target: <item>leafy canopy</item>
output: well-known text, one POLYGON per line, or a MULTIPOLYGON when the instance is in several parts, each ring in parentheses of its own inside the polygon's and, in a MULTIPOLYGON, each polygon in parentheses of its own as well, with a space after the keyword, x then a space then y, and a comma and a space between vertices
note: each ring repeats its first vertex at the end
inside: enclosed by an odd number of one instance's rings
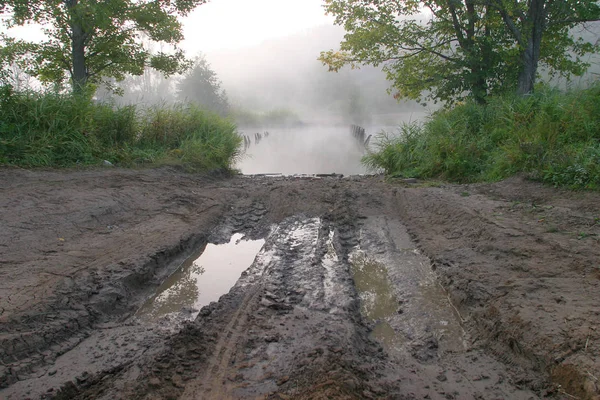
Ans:
POLYGON ((586 66, 580 57, 598 48, 591 44, 571 37, 571 27, 598 17, 598 7, 594 2, 571 0, 560 1, 544 0, 525 1, 515 0, 325 0, 326 12, 335 16, 335 23, 344 27, 347 33, 338 50, 323 51, 319 59, 334 72, 347 65, 356 68, 362 64, 382 66, 392 84, 391 90, 396 98, 453 102, 470 96, 481 102, 491 93, 515 89, 520 78, 524 52, 533 34, 535 12, 529 7, 536 1, 544 3, 540 20, 543 33, 539 61, 552 72, 567 74, 581 74, 586 66))
POLYGON ((83 84, 104 82, 108 77, 121 81, 126 74, 141 75, 147 65, 168 75, 180 72, 188 65, 181 49, 177 48, 177 43, 183 39, 182 26, 177 17, 186 15, 205 0, 0 0, 0 11, 4 16, 4 22, 7 28, 33 23, 41 25, 46 38, 40 42, 17 40, 5 34, 1 35, 0 62, 4 65, 14 62, 28 73, 47 83, 62 83, 68 77, 83 84), (170 50, 150 54, 142 44, 142 37, 165 44, 170 50))

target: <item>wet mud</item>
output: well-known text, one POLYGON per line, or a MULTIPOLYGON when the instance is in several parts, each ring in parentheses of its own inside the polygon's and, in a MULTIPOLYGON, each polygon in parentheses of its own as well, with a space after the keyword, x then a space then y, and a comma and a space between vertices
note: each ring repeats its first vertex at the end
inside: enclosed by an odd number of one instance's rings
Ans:
POLYGON ((227 244, 208 244, 192 255, 170 276, 160 285, 155 295, 149 298, 134 315, 144 321, 154 321, 172 314, 184 314, 183 317, 192 320, 196 318, 201 308, 215 301, 228 292, 238 279, 242 272, 249 268, 258 253, 264 244, 264 240, 246 240, 243 234, 235 233, 227 244))
POLYGON ((7 399, 42 398, 73 399, 364 399, 476 399, 597 398, 600 369, 599 297, 598 194, 558 191, 518 178, 490 185, 432 187, 431 183, 384 182, 381 177, 197 177, 169 169, 142 171, 107 170, 46 172, 1 169, 3 230, 0 235, 1 312, 0 396, 7 399))

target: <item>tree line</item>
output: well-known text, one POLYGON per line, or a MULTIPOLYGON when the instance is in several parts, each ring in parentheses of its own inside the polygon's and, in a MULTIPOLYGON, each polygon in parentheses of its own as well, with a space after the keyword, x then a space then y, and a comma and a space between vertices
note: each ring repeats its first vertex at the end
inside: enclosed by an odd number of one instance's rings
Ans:
MULTIPOLYGON (((482 104, 490 94, 511 91, 524 95, 533 92, 540 65, 553 74, 566 76, 583 74, 587 66, 582 57, 598 50, 598 43, 575 37, 572 33, 574 27, 600 19, 600 8, 594 0, 324 0, 324 8, 347 33, 339 49, 321 52, 320 60, 332 70, 337 71, 346 65, 357 66, 363 64, 382 66, 392 84, 395 98, 422 99, 451 102, 470 96, 482 104)), ((121 81, 128 75, 139 76, 149 67, 167 76, 193 70, 186 79, 201 79, 215 83, 215 78, 201 61, 189 60, 177 44, 184 38, 179 17, 184 17, 207 0, 50 0, 46 1, 22 0, 0 0, 0 14, 7 28, 33 23, 41 25, 46 38, 40 42, 15 39, 4 33, 0 37, 0 65, 4 74, 8 65, 14 65, 43 82, 62 86, 67 81, 75 93, 121 81), (164 51, 150 52, 143 44, 142 36, 166 46, 164 51)), ((196 93, 184 94, 190 98, 196 93)))
POLYGON ((392 84, 396 98, 425 99, 451 102, 470 97, 484 104, 488 95, 510 91, 525 95, 533 92, 540 65, 550 73, 566 76, 583 74, 588 66, 582 57, 598 50, 598 42, 592 42, 573 36, 573 27, 600 20, 600 8, 597 1, 589 0, 329 0, 325 0, 325 10, 335 17, 335 23, 343 26, 347 33, 338 50, 321 52, 320 60, 332 70, 336 71, 346 65, 357 66, 363 64, 382 66, 392 84))

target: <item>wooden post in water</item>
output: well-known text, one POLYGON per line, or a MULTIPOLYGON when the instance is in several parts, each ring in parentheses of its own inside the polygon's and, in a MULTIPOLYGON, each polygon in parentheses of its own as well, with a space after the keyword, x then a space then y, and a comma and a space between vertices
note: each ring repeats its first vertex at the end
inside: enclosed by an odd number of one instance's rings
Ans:
POLYGON ((357 125, 352 124, 351 127, 351 132, 356 141, 360 143, 360 145, 365 145, 365 143, 369 144, 365 141, 365 130, 364 128, 357 125))

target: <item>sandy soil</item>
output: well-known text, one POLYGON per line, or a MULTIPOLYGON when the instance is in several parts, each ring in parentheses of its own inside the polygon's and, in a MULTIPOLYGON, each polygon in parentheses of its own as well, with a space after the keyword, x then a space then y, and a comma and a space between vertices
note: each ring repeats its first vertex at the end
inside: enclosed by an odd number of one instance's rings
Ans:
POLYGON ((0 168, 0 398, 116 399, 295 398, 491 399, 510 398, 600 399, 600 194, 562 191, 517 178, 486 185, 433 185, 429 183, 384 182, 380 177, 248 177, 220 178, 189 175, 171 169, 141 170, 32 171, 0 168), (236 232, 265 240, 264 249, 228 294, 202 309, 196 319, 168 318, 152 323, 135 318, 134 312, 185 259, 207 243, 224 243, 236 232), (368 284, 377 285, 386 306, 380 316, 369 312, 368 284))

